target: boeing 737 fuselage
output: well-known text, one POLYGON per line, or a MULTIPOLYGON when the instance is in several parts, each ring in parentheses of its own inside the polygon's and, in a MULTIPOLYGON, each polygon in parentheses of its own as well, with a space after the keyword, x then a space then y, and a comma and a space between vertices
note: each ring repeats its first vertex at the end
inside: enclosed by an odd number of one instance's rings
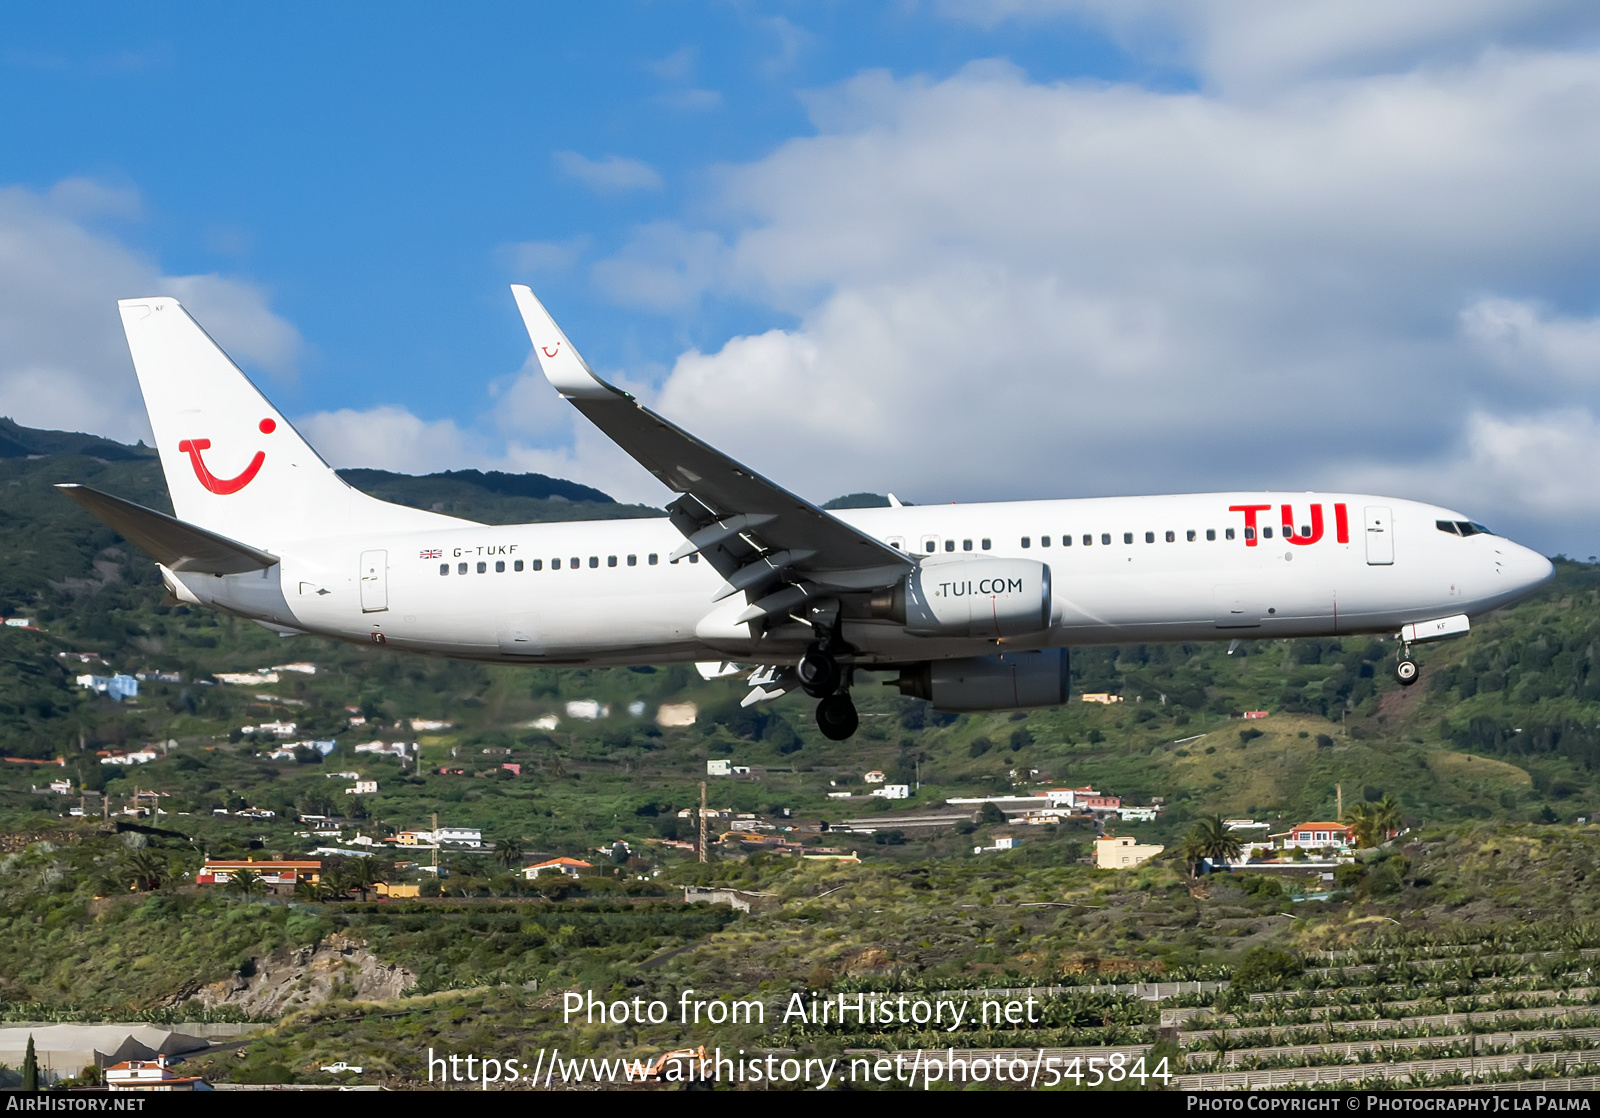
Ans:
POLYGON ((677 494, 664 517, 492 527, 383 502, 350 488, 328 467, 172 298, 128 299, 119 305, 176 513, 174 518, 77 485, 62 489, 156 559, 175 599, 252 619, 283 633, 310 633, 432 655, 517 664, 634 665, 695 661, 724 673, 748 667, 752 703, 800 688, 818 700, 818 726, 836 740, 853 734, 858 721, 849 693, 855 671, 896 671, 899 688, 947 710, 1002 710, 1055 705, 1067 701, 1068 649, 1074 645, 1391 633, 1403 642, 1395 673, 1403 685, 1417 680, 1411 644, 1466 633, 1470 617, 1521 598, 1552 575, 1550 561, 1449 509, 1399 499, 1347 493, 1237 493, 821 510, 709 447, 595 376, 531 293, 513 288, 542 367, 554 387, 677 494))

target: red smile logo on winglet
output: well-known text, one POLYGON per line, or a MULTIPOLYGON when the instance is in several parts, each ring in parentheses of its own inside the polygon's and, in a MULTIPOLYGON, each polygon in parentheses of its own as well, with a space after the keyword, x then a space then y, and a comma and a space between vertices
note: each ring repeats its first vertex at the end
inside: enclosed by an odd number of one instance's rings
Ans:
MULTIPOLYGON (((265 453, 258 450, 243 471, 233 478, 219 478, 210 472, 202 458, 202 452, 212 446, 209 439, 182 440, 178 446, 178 450, 189 455, 196 476, 205 489, 217 495, 231 495, 241 490, 253 480, 264 463, 265 453)), ((277 426, 272 418, 264 418, 257 427, 264 434, 271 434, 277 426)))

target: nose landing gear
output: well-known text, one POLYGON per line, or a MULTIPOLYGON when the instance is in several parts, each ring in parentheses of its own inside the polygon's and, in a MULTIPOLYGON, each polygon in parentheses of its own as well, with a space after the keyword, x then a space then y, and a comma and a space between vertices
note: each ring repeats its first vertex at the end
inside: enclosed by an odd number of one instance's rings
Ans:
POLYGON ((1396 680, 1402 687, 1409 687, 1416 683, 1420 677, 1420 665, 1412 658, 1409 645, 1403 647, 1394 672, 1396 680))

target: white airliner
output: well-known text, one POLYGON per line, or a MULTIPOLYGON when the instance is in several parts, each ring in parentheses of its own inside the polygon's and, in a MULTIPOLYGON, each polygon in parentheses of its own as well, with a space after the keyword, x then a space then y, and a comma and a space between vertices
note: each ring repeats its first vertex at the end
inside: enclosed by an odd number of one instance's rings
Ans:
POLYGON ((307 633, 433 655, 502 663, 626 666, 698 661, 707 676, 749 670, 749 704, 799 688, 818 700, 817 723, 827 737, 844 740, 858 727, 849 689, 860 671, 896 672, 899 690, 955 712, 1048 707, 1068 700, 1068 649, 1071 645, 1394 633, 1403 644, 1395 674, 1406 685, 1418 678, 1411 644, 1466 633, 1470 617, 1521 598, 1552 576, 1551 562, 1451 510, 1401 499, 1345 493, 1232 493, 914 506, 825 511, 715 450, 596 376, 528 288, 512 290, 547 379, 584 415, 677 494, 664 518, 493 526, 386 503, 345 484, 172 297, 122 300, 119 307, 176 514, 174 518, 80 485, 62 490, 156 560, 174 599, 251 619, 283 634, 307 633))

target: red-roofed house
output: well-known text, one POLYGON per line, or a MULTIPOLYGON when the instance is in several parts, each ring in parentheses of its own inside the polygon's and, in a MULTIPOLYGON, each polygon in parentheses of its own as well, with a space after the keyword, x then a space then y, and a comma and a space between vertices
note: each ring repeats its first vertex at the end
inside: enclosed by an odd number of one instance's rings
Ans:
POLYGON ((203 1090, 209 1089, 201 1077, 182 1077, 174 1075, 164 1056, 159 1056, 154 1060, 133 1060, 121 1062, 107 1067, 104 1072, 108 1091, 140 1091, 165 1092, 203 1090))
POLYGON ((531 880, 547 872, 554 872, 577 878, 584 871, 592 868, 590 863, 567 857, 560 857, 538 864, 529 866, 524 869, 525 878, 531 880))
POLYGON ((1284 846, 1308 849, 1319 849, 1328 847, 1345 848, 1351 844, 1351 830, 1349 826, 1338 822, 1306 822, 1293 827, 1284 837, 1284 846))

